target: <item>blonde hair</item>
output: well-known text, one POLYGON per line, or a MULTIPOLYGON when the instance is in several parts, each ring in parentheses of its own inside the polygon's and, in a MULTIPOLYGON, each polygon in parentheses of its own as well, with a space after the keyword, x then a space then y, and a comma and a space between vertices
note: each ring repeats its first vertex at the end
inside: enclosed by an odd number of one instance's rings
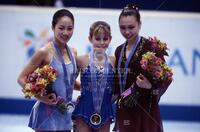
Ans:
POLYGON ((111 36, 111 29, 109 24, 103 21, 98 21, 94 23, 93 23, 90 28, 89 33, 89 37, 93 37, 93 35, 95 35, 100 32, 104 32, 103 31, 110 36, 111 36))

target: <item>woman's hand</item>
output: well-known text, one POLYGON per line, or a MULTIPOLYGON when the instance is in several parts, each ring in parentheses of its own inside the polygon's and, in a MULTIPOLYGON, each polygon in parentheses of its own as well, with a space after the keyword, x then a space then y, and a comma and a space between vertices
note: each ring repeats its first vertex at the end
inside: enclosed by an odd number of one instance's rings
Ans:
POLYGON ((149 81, 144 75, 140 74, 141 75, 138 75, 136 79, 136 83, 140 88, 151 89, 152 87, 152 85, 149 81))
POLYGON ((56 94, 55 93, 51 93, 47 95, 41 94, 39 94, 35 96, 38 100, 46 104, 51 105, 56 105, 58 101, 57 98, 56 94))

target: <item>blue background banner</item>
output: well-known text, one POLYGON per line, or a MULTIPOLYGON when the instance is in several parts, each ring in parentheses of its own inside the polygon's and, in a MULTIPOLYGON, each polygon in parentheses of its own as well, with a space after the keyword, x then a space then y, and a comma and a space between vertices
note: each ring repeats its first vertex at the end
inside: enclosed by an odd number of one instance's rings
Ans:
MULTIPOLYGON (((160 105, 162 119, 164 120, 173 121, 185 121, 200 122, 200 116, 199 112, 200 110, 200 106, 196 106, 178 105, 160 105)), ((3 106, 0 110, 0 114, 19 114, 26 115, 30 114, 31 110, 33 106, 36 101, 34 100, 16 99, 10 99, 0 98, 0 102, 1 106, 3 106)), ((115 105, 113 105, 114 110, 115 109, 115 105)))

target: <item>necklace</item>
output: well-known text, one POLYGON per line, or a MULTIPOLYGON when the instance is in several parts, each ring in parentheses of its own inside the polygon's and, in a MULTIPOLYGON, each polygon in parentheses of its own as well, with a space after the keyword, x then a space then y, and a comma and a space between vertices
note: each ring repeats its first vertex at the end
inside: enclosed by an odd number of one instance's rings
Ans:
POLYGON ((104 65, 101 63, 95 63, 95 67, 102 73, 104 70, 104 65))

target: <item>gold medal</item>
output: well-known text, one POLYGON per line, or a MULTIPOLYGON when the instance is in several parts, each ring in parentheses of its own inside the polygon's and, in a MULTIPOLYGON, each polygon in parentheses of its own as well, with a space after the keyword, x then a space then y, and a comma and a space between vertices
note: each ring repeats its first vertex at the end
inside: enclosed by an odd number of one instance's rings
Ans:
POLYGON ((99 125, 101 122, 101 116, 97 113, 93 113, 95 114, 92 114, 90 118, 90 122, 94 125, 99 125))

